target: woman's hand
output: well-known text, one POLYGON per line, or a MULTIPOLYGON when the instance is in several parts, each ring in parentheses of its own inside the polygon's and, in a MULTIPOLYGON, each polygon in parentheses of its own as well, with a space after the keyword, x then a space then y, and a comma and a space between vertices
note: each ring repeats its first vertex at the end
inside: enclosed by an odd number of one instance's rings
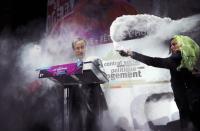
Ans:
POLYGON ((128 50, 129 51, 121 50, 115 50, 118 51, 120 55, 124 57, 131 56, 132 56, 132 51, 128 50))

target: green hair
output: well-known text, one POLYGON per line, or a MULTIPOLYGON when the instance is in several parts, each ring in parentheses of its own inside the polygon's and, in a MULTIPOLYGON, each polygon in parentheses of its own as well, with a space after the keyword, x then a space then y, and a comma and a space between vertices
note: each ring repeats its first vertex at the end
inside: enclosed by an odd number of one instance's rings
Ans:
POLYGON ((191 71, 192 71, 195 65, 196 64, 200 54, 200 49, 198 44, 193 40, 190 37, 186 36, 180 35, 176 35, 173 37, 173 41, 175 41, 179 46, 180 44, 180 49, 182 58, 181 63, 177 68, 177 70, 180 70, 182 68, 186 68, 191 71))

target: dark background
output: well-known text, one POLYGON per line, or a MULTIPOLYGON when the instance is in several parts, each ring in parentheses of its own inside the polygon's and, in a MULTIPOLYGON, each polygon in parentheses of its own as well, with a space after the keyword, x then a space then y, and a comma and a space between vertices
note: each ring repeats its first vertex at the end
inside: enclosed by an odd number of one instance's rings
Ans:
MULTIPOLYGON (((40 39, 43 35, 46 30, 46 26, 47 6, 47 0, 1 0, 0 3, 0 33, 3 34, 10 32, 9 33, 15 36, 19 39, 29 39, 30 41, 34 41, 40 39)), ((200 13, 200 0, 175 0, 177 1, 171 0, 127 0, 132 3, 138 11, 140 13, 147 13, 156 15, 162 17, 169 17, 173 19, 177 19, 200 13)))
MULTIPOLYGON (((32 21, 41 19, 41 22, 45 23, 46 21, 47 9, 47 0, 1 0, 0 3, 0 19, 1 17, 0 24, 0 30, 5 29, 3 28, 8 27, 12 30, 15 30, 17 27, 28 24, 32 21)), ((136 8, 137 9, 139 13, 148 13, 160 16, 162 17, 167 16, 173 19, 181 18, 184 17, 195 14, 200 13, 200 1, 198 0, 175 0, 177 1, 171 0, 129 0, 136 8)))
POLYGON ((0 32, 3 32, 2 35, 5 35, 5 33, 8 33, 13 35, 19 38, 19 39, 22 38, 28 37, 32 41, 40 39, 40 38, 45 31, 46 25, 47 5, 47 0, 1 0, 0 3, 0 32))

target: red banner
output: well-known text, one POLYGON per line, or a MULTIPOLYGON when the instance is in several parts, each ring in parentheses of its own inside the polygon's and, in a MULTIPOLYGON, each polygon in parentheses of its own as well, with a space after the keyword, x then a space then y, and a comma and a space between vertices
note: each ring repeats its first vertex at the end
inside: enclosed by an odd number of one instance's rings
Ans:
POLYGON ((80 1, 72 0, 49 0, 48 7, 48 24, 47 22, 49 33, 55 35, 63 35, 65 36, 71 34, 77 37, 81 37, 87 40, 90 44, 94 45, 99 44, 112 42, 111 41, 109 34, 109 32, 110 26, 115 19, 120 16, 125 15, 133 15, 137 14, 137 12, 133 5, 128 2, 125 0, 111 0, 107 1, 103 0, 98 1, 98 2, 94 0, 89 1, 87 0, 78 0, 80 1))

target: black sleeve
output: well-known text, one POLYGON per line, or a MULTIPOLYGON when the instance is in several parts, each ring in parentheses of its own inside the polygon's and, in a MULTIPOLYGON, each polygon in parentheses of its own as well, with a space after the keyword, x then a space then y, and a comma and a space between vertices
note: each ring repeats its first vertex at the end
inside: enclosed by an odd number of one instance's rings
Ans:
POLYGON ((141 53, 133 52, 131 58, 132 58, 148 65, 151 66, 162 68, 172 69, 176 69, 180 64, 182 57, 181 58, 181 53, 174 54, 169 57, 165 58, 152 57, 140 54, 141 53))

